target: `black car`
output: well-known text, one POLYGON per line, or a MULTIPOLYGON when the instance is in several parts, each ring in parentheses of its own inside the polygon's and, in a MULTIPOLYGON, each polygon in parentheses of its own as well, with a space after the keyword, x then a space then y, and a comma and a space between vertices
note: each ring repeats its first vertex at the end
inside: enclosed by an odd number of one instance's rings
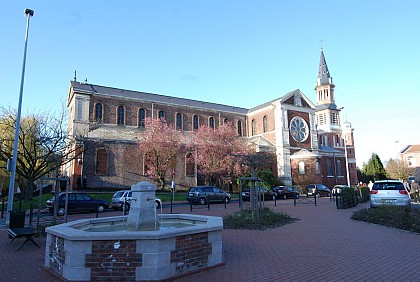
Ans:
MULTIPOLYGON (((75 192, 69 192, 68 195, 68 213, 73 212, 88 212, 86 211, 97 212, 102 213, 105 209, 109 207, 109 203, 105 200, 97 199, 91 197, 85 193, 75 192)), ((58 197, 57 215, 61 216, 65 214, 65 201, 66 193, 60 193, 58 197)), ((47 201, 46 206, 51 213, 54 213, 55 197, 47 201)))
MULTIPOLYGON (((260 196, 260 199, 269 200, 273 199, 273 193, 268 189, 264 187, 255 187, 256 195, 257 195, 258 192, 260 196)), ((250 189, 249 187, 242 189, 242 200, 245 201, 250 201, 250 189)))
POLYGON ((230 193, 228 193, 217 187, 211 186, 194 186, 196 187, 191 187, 187 195, 187 201, 189 202, 203 204, 201 205, 211 202, 216 202, 227 203, 231 200, 231 196, 230 193))
POLYGON ((272 189, 273 191, 273 198, 279 199, 296 198, 296 199, 299 198, 299 192, 295 190, 294 189, 294 188, 286 186, 279 186, 272 189))
POLYGON ((322 184, 310 184, 306 186, 305 192, 307 196, 315 196, 319 197, 322 196, 327 196, 329 197, 331 193, 331 191, 329 188, 322 184))

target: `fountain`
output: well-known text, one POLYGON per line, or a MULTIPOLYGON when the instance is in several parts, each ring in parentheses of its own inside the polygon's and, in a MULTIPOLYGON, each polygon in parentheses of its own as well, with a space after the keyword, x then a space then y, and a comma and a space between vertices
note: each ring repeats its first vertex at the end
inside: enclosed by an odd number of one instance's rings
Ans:
POLYGON ((138 281, 154 281, 170 279, 190 273, 207 269, 223 264, 222 247, 222 235, 223 223, 222 218, 189 214, 157 214, 154 202, 156 186, 147 182, 141 182, 132 186, 133 198, 128 216, 121 216, 79 220, 46 228, 47 238, 44 265, 47 270, 65 280, 72 281, 110 280, 119 281, 125 280, 138 281))

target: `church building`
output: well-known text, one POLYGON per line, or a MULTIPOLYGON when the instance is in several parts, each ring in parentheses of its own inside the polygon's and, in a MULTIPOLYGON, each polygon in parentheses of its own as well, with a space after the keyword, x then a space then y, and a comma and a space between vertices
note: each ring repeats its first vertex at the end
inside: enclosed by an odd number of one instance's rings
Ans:
MULTIPOLYGON (((146 177, 144 159, 138 148, 139 137, 144 130, 146 117, 163 118, 177 129, 189 132, 193 131, 204 125, 215 128, 219 125, 228 122, 232 123, 239 138, 245 138, 256 145, 257 150, 269 150, 275 153, 277 161, 275 174, 285 185, 302 185, 312 183, 321 183, 332 189, 335 184, 357 185, 355 150, 352 125, 348 122, 341 123, 340 114, 341 108, 335 104, 335 87, 327 66, 323 50, 321 50, 319 70, 315 88, 316 105, 298 89, 292 91, 279 98, 250 109, 207 102, 90 84, 76 81, 71 81, 67 99, 68 115, 68 134, 75 136, 85 136, 89 150, 63 168, 63 173, 70 177, 72 187, 76 188, 81 179, 86 179, 89 188, 129 188, 132 184, 146 180, 151 181, 146 177)), ((188 152, 179 152, 175 178, 176 184, 187 188, 198 184, 196 168, 189 163, 188 152)))

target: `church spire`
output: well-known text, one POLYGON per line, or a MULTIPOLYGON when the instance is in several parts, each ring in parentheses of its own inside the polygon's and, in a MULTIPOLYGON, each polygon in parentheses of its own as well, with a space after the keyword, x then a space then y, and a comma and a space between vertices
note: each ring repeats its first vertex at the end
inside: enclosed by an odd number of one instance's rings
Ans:
POLYGON ((323 51, 322 47, 321 50, 319 67, 317 83, 317 86, 331 84, 333 84, 332 79, 332 78, 330 75, 328 68, 323 51))

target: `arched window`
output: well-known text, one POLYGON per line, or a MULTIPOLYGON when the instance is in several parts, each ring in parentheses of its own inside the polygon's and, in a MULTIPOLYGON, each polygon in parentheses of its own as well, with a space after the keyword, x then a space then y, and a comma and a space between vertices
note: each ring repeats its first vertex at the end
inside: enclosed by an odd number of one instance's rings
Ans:
POLYGON ((165 119, 165 112, 161 110, 161 111, 158 112, 158 118, 161 120, 165 119))
POLYGON ((209 120, 209 127, 213 128, 214 130, 214 125, 215 127, 214 122, 214 117, 210 117, 209 120))
POLYGON ((108 160, 108 155, 106 150, 102 148, 97 151, 96 160, 95 174, 98 175, 105 175, 107 174, 108 160))
POLYGON ((193 130, 198 130, 199 124, 199 120, 198 115, 194 115, 193 118, 193 130))
POLYGON ((256 127, 256 121, 253 119, 251 122, 251 136, 254 136, 256 132, 255 133, 256 127))
POLYGON ((188 176, 194 176, 195 174, 195 164, 193 154, 190 152, 188 152, 185 156, 185 175, 188 176))
POLYGON ((318 160, 320 159, 316 160, 315 167, 315 172, 318 176, 320 173, 320 160, 318 160))
POLYGON ((228 124, 228 122, 229 122, 227 118, 224 119, 224 124, 228 124))
POLYGON ((339 176, 343 176, 343 174, 342 163, 340 159, 338 159, 337 162, 337 175, 339 176))
POLYGON ((124 125, 124 118, 125 112, 124 112, 125 110, 123 106, 118 106, 117 111, 117 125, 124 125))
POLYGON ((238 134, 239 136, 243 136, 242 129, 242 122, 240 119, 237 123, 238 134))
POLYGON ((96 122, 98 122, 102 123, 103 121, 103 108, 101 103, 97 103, 95 106, 95 116, 96 122))
POLYGON ((327 159, 327 176, 333 176, 333 172, 331 160, 329 159, 327 159))
POLYGON ((268 123, 267 116, 264 116, 263 119, 263 131, 265 134, 268 130, 268 123))
POLYGON ((183 120, 182 115, 181 113, 177 113, 176 116, 176 129, 178 130, 182 130, 183 128, 183 120))
POLYGON ((144 110, 143 108, 139 109, 138 119, 139 117, 138 125, 139 127, 144 128, 145 126, 145 122, 146 114, 145 109, 144 110))
POLYGON ((305 174, 305 163, 302 161, 301 160, 298 164, 298 168, 299 174, 305 174))

